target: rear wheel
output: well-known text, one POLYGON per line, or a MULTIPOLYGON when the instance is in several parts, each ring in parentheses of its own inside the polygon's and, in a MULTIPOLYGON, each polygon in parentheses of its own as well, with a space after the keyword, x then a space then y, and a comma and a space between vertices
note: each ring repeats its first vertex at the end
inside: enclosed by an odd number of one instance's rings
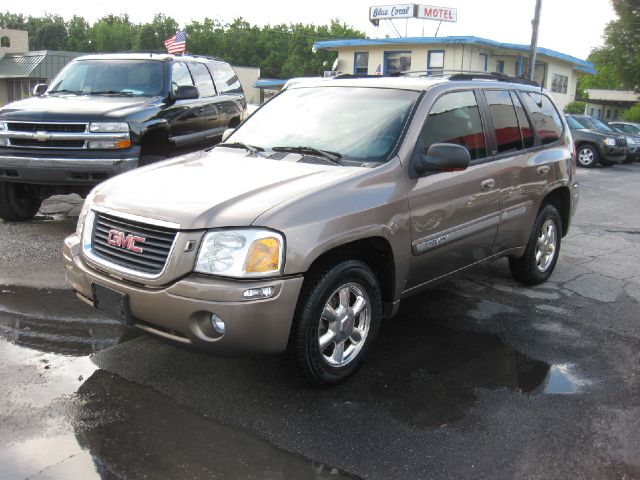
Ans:
POLYGON ((356 372, 361 365, 364 357, 377 332, 381 316, 381 293, 377 278, 370 268, 360 261, 348 260, 310 278, 310 282, 301 295, 289 345, 289 355, 294 367, 302 379, 316 386, 325 386, 341 382, 356 372))
POLYGON ((521 283, 528 285, 537 285, 547 280, 554 270, 560 250, 562 231, 562 224, 560 216, 557 210, 553 205, 547 204, 539 211, 524 255, 519 258, 509 258, 509 265, 512 276, 521 283))
POLYGON ((32 219, 37 213, 42 203, 39 187, 34 185, 8 182, 0 182, 0 218, 6 221, 24 221, 32 219))
POLYGON ((588 144, 579 147, 577 153, 577 162, 579 166, 586 168, 592 168, 597 166, 599 158, 597 148, 592 145, 588 144))

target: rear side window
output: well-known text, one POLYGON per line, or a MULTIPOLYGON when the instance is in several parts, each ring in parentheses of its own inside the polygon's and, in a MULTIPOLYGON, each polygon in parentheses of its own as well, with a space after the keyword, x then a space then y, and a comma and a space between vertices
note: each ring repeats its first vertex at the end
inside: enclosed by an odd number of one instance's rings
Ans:
POLYGON ((513 103, 509 92, 505 90, 501 91, 485 91, 485 95, 488 103, 496 137, 497 150, 497 154, 517 151, 523 148, 520 130, 513 103))
POLYGON ((243 91, 239 80, 233 69, 229 64, 223 62, 219 62, 212 62, 207 65, 213 77, 214 81, 219 93, 243 93, 243 91))
POLYGON ((558 113, 548 97, 540 93, 528 92, 522 92, 522 96, 531 116, 534 126, 543 145, 553 143, 559 140, 562 134, 563 128, 561 119, 558 113))
POLYGON ((435 101, 421 132, 421 139, 426 152, 433 143, 451 143, 461 145, 468 149, 472 160, 486 157, 486 144, 478 106, 474 93, 469 91, 447 93, 435 101))
POLYGON ((533 131, 531 125, 520 100, 514 92, 511 92, 511 95, 515 109, 522 138, 524 148, 531 148, 534 144, 534 138, 533 131))
POLYGON ((198 89, 201 97, 208 97, 215 96, 216 93, 211 76, 207 68, 204 64, 200 63, 191 63, 189 66, 195 80, 196 86, 198 89))

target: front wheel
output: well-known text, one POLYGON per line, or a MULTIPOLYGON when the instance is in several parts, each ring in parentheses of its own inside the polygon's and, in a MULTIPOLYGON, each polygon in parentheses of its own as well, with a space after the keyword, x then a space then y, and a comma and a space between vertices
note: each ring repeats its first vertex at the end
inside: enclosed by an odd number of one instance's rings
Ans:
POLYGON ((582 167, 587 168, 594 168, 598 163, 599 157, 598 153, 597 148, 592 145, 587 144, 580 147, 577 152, 577 164, 582 167))
POLYGON ((520 258, 509 258, 509 265, 512 276, 520 282, 526 285, 537 285, 547 280, 554 270, 560 250, 562 231, 562 225, 560 216, 557 210, 553 205, 547 204, 539 211, 524 255, 520 258))
POLYGON ((35 185, 7 182, 0 182, 0 218, 6 221, 24 221, 32 219, 37 213, 41 205, 42 201, 39 188, 35 185))
POLYGON ((299 302, 289 345, 289 354, 294 367, 303 379, 314 386, 327 386, 341 382, 356 372, 361 365, 364 357, 377 332, 381 316, 381 292, 376 276, 366 264, 356 260, 349 260, 338 264, 320 274, 310 277, 299 302))

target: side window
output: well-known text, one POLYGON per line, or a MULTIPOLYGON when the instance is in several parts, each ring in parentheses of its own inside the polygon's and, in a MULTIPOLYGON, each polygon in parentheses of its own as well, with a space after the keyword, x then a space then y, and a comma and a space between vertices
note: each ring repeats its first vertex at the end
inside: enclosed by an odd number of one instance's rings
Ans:
POLYGON ((522 138, 524 148, 531 148, 534 144, 534 140, 533 131, 525 112, 521 102, 515 93, 512 92, 511 95, 514 105, 522 138))
POLYGON ((193 80, 189 71, 185 63, 183 62, 174 62, 172 69, 172 81, 171 88, 172 94, 176 94, 178 86, 183 86, 194 85, 193 80))
POLYGON ((243 93, 243 91, 239 80, 234 70, 229 64, 222 62, 212 62, 207 65, 213 77, 216 88, 220 94, 229 93, 243 93))
POLYGON ((194 62, 189 64, 189 67, 194 77, 196 86, 198 89, 201 97, 211 97, 216 95, 215 88, 213 84, 212 78, 206 66, 202 63, 198 63, 194 62))
POLYGON ((468 149, 472 160, 486 157, 486 144, 478 106, 474 93, 470 91, 448 93, 436 100, 422 129, 420 137, 426 152, 433 143, 451 143, 461 145, 468 149))
POLYGON ((505 90, 501 91, 485 91, 485 96, 487 100, 495 132, 497 147, 497 154, 511 152, 523 149, 521 135, 517 118, 513 103, 509 92, 505 90))
POLYGON ((562 122, 558 113, 548 97, 542 94, 531 92, 522 92, 522 96, 525 104, 531 115, 534 126, 543 145, 553 143, 559 140, 562 134, 563 130, 562 122))

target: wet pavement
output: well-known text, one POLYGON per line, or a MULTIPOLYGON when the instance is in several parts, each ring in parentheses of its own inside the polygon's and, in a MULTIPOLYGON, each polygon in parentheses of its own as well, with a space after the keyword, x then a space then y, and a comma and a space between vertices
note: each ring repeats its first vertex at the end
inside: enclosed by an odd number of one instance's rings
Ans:
POLYGON ((565 239, 558 267, 547 284, 525 289, 510 278, 505 260, 476 268, 405 301, 397 318, 384 323, 366 364, 350 382, 328 390, 309 389, 296 383, 278 357, 217 358, 194 353, 126 329, 81 303, 65 288, 60 262, 61 239, 75 228, 72 197, 47 202, 39 219, 23 225, 0 223, 0 413, 0 478, 257 478, 295 479, 384 478, 640 478, 640 212, 637 208, 640 164, 579 172, 582 200, 570 235, 565 239))

